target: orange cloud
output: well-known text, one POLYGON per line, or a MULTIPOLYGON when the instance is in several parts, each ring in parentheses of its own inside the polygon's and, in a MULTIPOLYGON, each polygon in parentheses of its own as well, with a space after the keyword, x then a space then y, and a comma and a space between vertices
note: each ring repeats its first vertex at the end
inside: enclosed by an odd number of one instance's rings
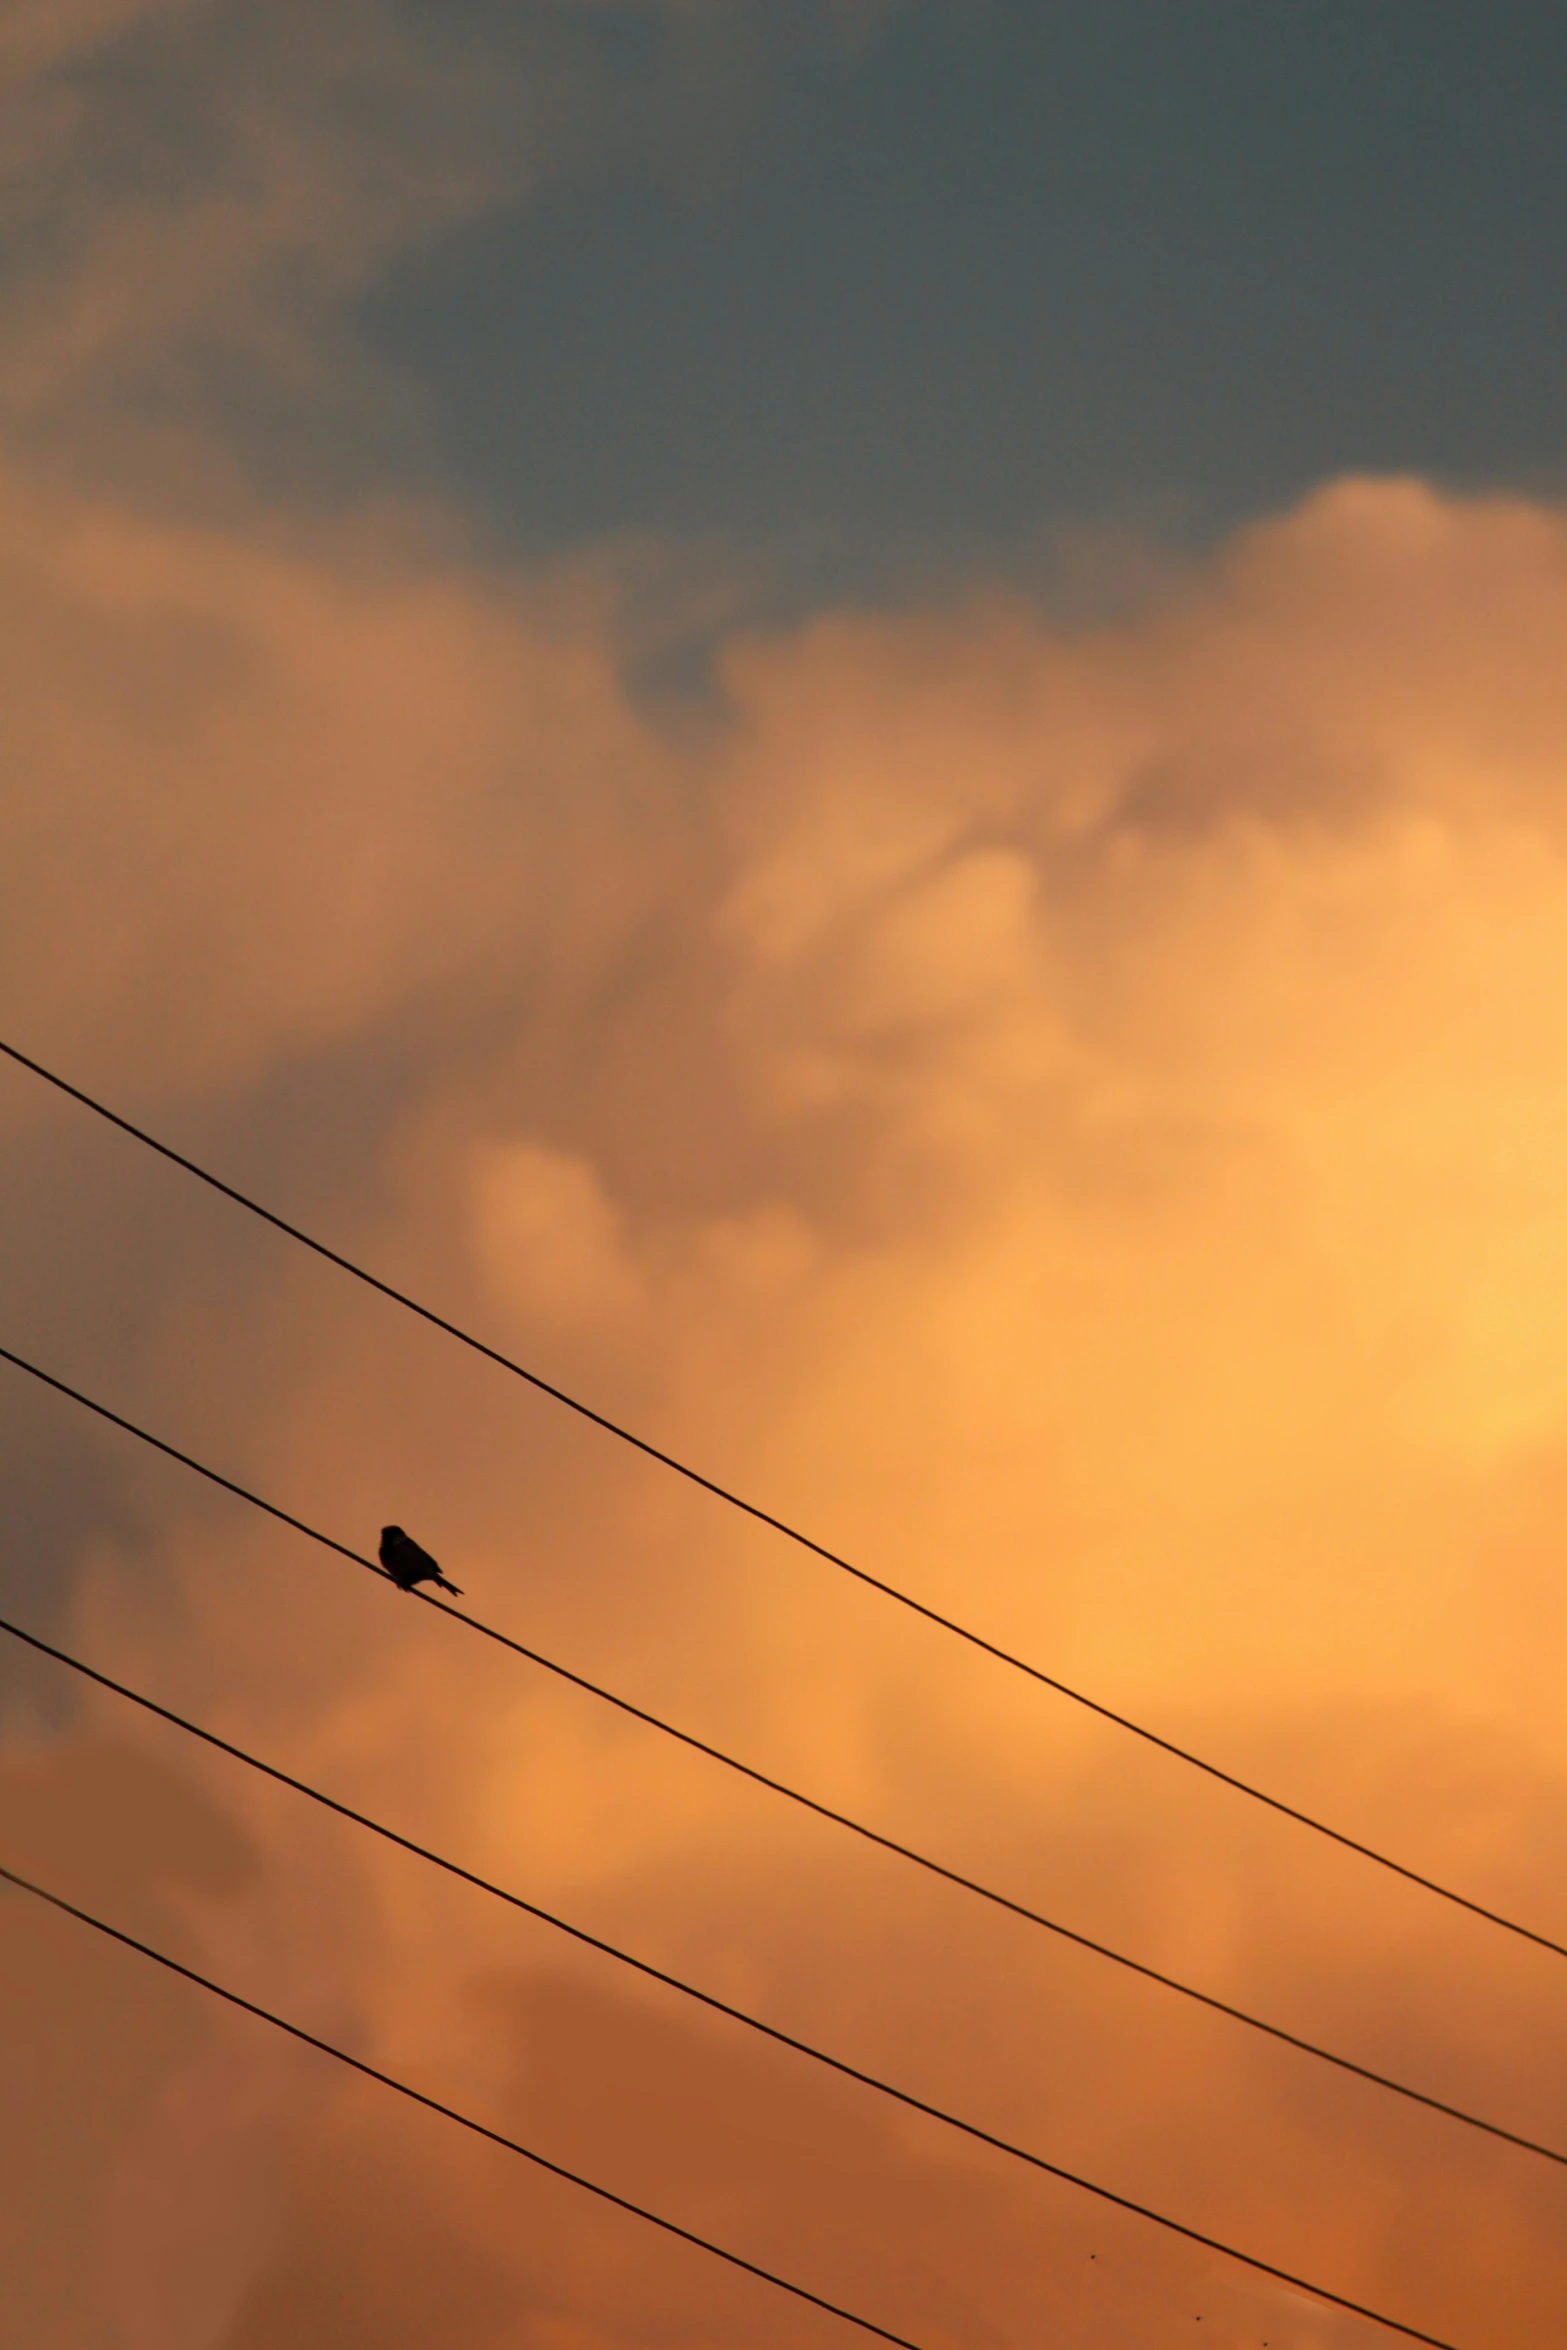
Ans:
MULTIPOLYGON (((20 478, 6 479, 4 690, 15 753, 0 986, 14 1034, 570 1386, 900 1582, 1440 1877, 1561 1932, 1553 1859, 1567 1773, 1555 1684, 1567 1348, 1553 1320, 1567 1011, 1567 865, 1559 816, 1567 526, 1551 508, 1342 483, 1186 570, 1135 614, 1078 631, 989 595, 919 616, 840 616, 721 647, 714 709, 672 718, 632 692, 610 565, 514 577, 425 522, 199 523, 20 478)), ((287 1251, 10 1076, 1 1087, 13 1341, 353 1543, 394 1515, 437 1549, 485 1615, 774 1769, 1213 1989, 1548 2137, 1558 2102, 1550 1964, 1443 1917, 965 1656, 287 1251)), ((75 1636, 93 1656, 540 1897, 1131 2192, 1487 2350, 1540 2341, 1563 2288, 1553 2178, 1228 2034, 867 1859, 158 1468, 138 1462, 86 1529, 60 1518, 75 1636)), ((262 1870, 170 1923, 233 1979, 708 2227, 936 2342, 1067 2326, 1106 2345, 1165 2318, 1298 2350, 1365 2339, 1014 2180, 567 1967, 554 1945, 189 1763, 262 1870)), ((96 2343, 384 2339, 387 2297, 450 2350, 803 2333, 636 2236, 288 2073, 268 2102, 221 2037, 175 2043, 147 2027, 137 2115, 113 2108, 102 2227, 69 2202, 33 2223, 41 2278, 86 2241, 96 2343), (251 2149, 223 2191, 231 2256, 206 2273, 175 2224, 181 2183, 223 2138, 251 2149)), ((50 1984, 62 2050, 114 1970, 50 1984)), ((74 2107, 89 2089, 63 2053, 49 2092, 74 2107)), ((132 1892, 82 1864, 107 1910, 132 1892)))

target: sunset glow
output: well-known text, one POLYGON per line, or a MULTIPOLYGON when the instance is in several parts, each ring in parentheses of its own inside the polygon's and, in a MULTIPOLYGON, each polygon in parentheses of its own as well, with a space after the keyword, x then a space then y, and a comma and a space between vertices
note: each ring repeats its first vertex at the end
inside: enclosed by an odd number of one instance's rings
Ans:
MULTIPOLYGON (((486 221, 559 224, 571 202, 682 207, 699 260, 787 161, 786 222, 858 89, 922 129, 921 40, 983 79, 1006 9, 703 6, 277 7, 55 0, 0 15, 13 271, 0 369, 0 1036, 614 1420, 1073 1687, 1505 1916, 1567 1941, 1567 1573, 1567 516, 1542 461, 1303 453, 1257 487, 1190 468, 1076 511, 1029 485, 1011 541, 987 515, 849 513, 811 436, 852 405, 850 346, 822 332, 820 406, 734 476, 732 532, 693 472, 686 529, 631 485, 621 525, 534 526, 499 457, 436 455, 461 349, 488 384, 508 365, 475 292, 467 345, 409 359, 434 295, 458 303, 486 221)), ((8 1064, 0 1069, 5 1344, 359 1552, 392 1520, 432 1548, 480 1618, 765 1772, 1207 1993, 1567 2152, 1567 1963, 1395 1880, 949 1638, 452 1344, 8 1064)), ((1058 2164, 1467 2350, 1546 2350, 1567 2303, 1562 2171, 1236 2028, 869 1848, 420 1608, 1 1365, 6 1616, 539 1905, 1058 2164)), ((1355 2350, 1392 2337, 974 2146, 579 1949, 0 1641, 0 1861, 499 2130, 936 2350, 1158 2350, 1355 2350)), ((805 2350, 861 2337, 294 2049, 17 1894, 1 1894, 0 2341, 49 2350, 805 2350)), ((513 437, 572 434, 526 369, 513 437)), ((924 463, 914 424, 889 418, 887 468, 924 463)), ((777 229, 779 337, 802 299, 777 229)), ((646 304, 698 299, 649 259, 646 304)))

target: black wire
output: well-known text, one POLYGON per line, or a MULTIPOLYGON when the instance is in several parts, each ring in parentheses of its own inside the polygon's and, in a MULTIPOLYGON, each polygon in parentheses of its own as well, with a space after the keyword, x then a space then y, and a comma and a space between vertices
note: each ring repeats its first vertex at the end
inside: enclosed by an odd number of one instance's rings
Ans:
MULTIPOLYGON (((1369 2083, 1566 2168, 1567 2156, 1548 2146, 1532 2140, 1330 2050, 1097 1941, 965 1875, 766 1774, 595 1683, 468 1614, 437 1601, 420 1591, 413 1595, 442 1616, 454 1620, 609 1705, 776 1794, 912 1864, 1072 1944, 1221 2015, 1369 2083)), ((357 1552, 323 1534, 244 1487, 214 1471, 1 1346, 0 1357, 29 1372, 38 1379, 235 1495, 332 1551, 386 1580, 385 1571, 357 1552)), ((0 1617, 1 1628, 109 1688, 261 1769, 353 1818, 361 1818, 316 1791, 262 1763, 82 1663, 0 1617)), ((418 1846, 408 1845, 414 1850, 508 1900, 516 1899, 418 1846)), ((670 1977, 659 1977, 699 1999, 707 1996, 670 1977)), ((364 1819, 360 1822, 399 1842, 407 1841, 364 1819)), ((938 2117, 966 2130, 971 2126, 941 2112, 938 2117)), ((810 2055, 822 2054, 800 2042, 788 2041, 810 2055)), ((552 1916, 547 1920, 568 1932, 578 1932, 552 1916)), ((870 2085, 887 2088, 887 2093, 900 2097, 903 2093, 873 2080, 870 2085)), ((1019 2154, 1022 2160, 1035 2160, 1020 2149, 1008 2147, 1003 2150, 1019 2154)), ((623 1959, 628 1955, 605 1945, 596 1945, 623 1959)), ((756 2028, 769 2032, 773 2028, 757 2023, 756 2028)), ((756 2020, 742 2015, 738 2019, 749 2023, 756 2020)), ((835 2059, 821 2057, 823 2062, 836 2063, 835 2059)), ((643 1962, 627 1959, 627 1963, 639 1965, 643 1962)))
POLYGON ((1196 1754, 1059 1679, 831 1550, 795 1527, 631 1431, 296 1226, 1 1038, 0 1053, 286 1236, 639 1452, 917 1615, 1068 1700, 1260 1804, 1428 1892, 1496 1926, 1564 1957, 1567 1948, 1434 1880, 1196 1754))
MULTIPOLYGON (((600 1938, 393 1829, 203 1727, 0 1616, 0 1629, 78 1674, 362 1828, 605 1955, 767 2037, 1017 2159, 1038 2165, 1039 2157, 773 2025, 600 1938)), ((1337 2056, 1231 2008, 1220 2011, 1439 2113, 1566 2168, 1567 2155, 1337 2056)), ((1168 1987, 1187 1992, 1187 1987, 1158 1976, 1168 1987)), ((1117 1954, 1087 1946, 1126 1965, 1117 1954)), ((1186 1993, 1214 2005, 1201 1993, 1186 1993)))
MULTIPOLYGON (((907 2350, 921 2350, 921 2346, 804 2288, 543 2156, 205 1976, 0 1863, 0 1878, 230 2003, 364 2075, 573 2184, 788 2293, 907 2350)), ((1435 2350, 1457 2350, 1457 2346, 1220 2241, 1036 2156, 1037 2166, 1063 2181, 1254 2271, 1435 2350)))
MULTIPOLYGON (((808 2289, 595 2182, 372 2065, 108 1923, 0 1863, 0 1878, 240 2009, 365 2076, 558 2177, 761 2280, 904 2350, 923 2350, 919 2344, 808 2289)), ((1415 2340, 1430 2342, 1432 2337, 1414 2334, 1415 2340)))

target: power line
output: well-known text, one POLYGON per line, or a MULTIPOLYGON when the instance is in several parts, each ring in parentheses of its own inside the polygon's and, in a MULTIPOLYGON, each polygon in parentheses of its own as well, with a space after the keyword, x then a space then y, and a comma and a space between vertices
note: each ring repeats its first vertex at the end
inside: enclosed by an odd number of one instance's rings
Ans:
MULTIPOLYGON (((921 2346, 617 2194, 449 2106, 205 1976, 0 1863, 0 1878, 305 2044, 565 2180, 788 2293, 907 2350, 921 2350, 921 2346)), ((1227 2244, 1059 2166, 1032 2158, 1054 2177, 1225 2258, 1433 2350, 1456 2350, 1458 2346, 1227 2244)))
MULTIPOLYGON (((0 1631, 228 1756, 358 1826, 472 1886, 724 2016, 1017 2159, 1037 2165, 1037 2156, 958 2116, 857 2067, 624 1950, 486 1878, 242 1748, 0 1616, 0 1631)), ((1291 2044, 1460 2123, 1566 2168, 1567 2154, 1313 2046, 1263 2023, 1257 2027, 1291 2044)), ((1222 2012, 1251 2024, 1257 2020, 1226 2007, 1222 2012)), ((1089 1944, 1096 1954, 1119 1957, 1089 1944)), ((1157 1978, 1184 1992, 1188 1987, 1157 1978)))
MULTIPOLYGON (((595 1683, 471 1615, 416 1592, 414 1596, 441 1615, 458 1622, 605 1703, 776 1794, 879 1847, 1069 1943, 1222 2016, 1355 2077, 1532 2154, 1567 2167, 1567 2155, 1402 2082, 1285 2029, 1097 1941, 969 1877, 770 1776, 595 1683)), ((23 1369, 56 1390, 227 1491, 330 1550, 383 1579, 390 1579, 375 1563, 215 1471, 6 1349, 0 1346, 0 1357, 23 1369)), ((179 1726, 246 1761, 353 1818, 361 1818, 298 1781, 272 1769, 135 1692, 0 1618, 0 1628, 179 1726)), ((408 1847, 480 1885, 479 1879, 417 1846, 408 1847)), ((367 1820, 360 1821, 399 1842, 407 1841, 367 1820)), ((485 1883, 482 1889, 499 1893, 500 1898, 511 1900, 517 1898, 485 1883)), ((673 1987, 691 1992, 695 1998, 707 1996, 678 1981, 673 1987)), ((970 2126, 942 2113, 938 2117, 966 2130, 970 2126)), ((577 1930, 552 1917, 547 1921, 575 1934, 577 1930)), ((1010 2146, 1004 2149, 1032 2162, 1035 2158, 1010 2146)), ((627 1954, 613 1950, 610 1955, 625 1958, 627 1954)), ((818 2056, 820 2052, 807 2048, 803 2052, 818 2056)), ((756 2028, 770 2032, 771 2027, 758 2024, 756 2028)), ((889 2089, 888 2093, 899 2097, 904 2093, 889 2089)), ((752 2022, 756 2020, 742 2015, 739 2020, 752 2022)), ((886 2084, 872 2081, 871 2085, 886 2088, 886 2084)), ((823 2057, 822 2062, 835 2063, 834 2059, 823 2057)))
POLYGON ((1565 1957, 1567 1948, 1425 1875, 1212 1762, 1072 1686, 853 1562, 559 1387, 300 1228, 1 1038, 0 1053, 237 1205, 371 1289, 637 1451, 909 1611, 1060 1696, 1259 1804, 1433 1895, 1497 1927, 1565 1957))
MULTIPOLYGON (((114 1926, 0 1863, 0 1878, 219 1998, 370 2079, 567 2182, 770 2285, 904 2350, 923 2350, 919 2344, 619 2194, 359 2058, 114 1926)), ((1433 2337, 1414 2334, 1413 2339, 1429 2343, 1433 2337)))

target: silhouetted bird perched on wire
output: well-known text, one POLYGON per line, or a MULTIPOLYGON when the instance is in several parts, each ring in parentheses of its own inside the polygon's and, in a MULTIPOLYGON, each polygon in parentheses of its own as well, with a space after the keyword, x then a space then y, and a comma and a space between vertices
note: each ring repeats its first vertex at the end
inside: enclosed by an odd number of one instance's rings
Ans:
POLYGON ((454 1596, 462 1596, 460 1589, 445 1578, 435 1560, 399 1526, 389 1525, 382 1529, 379 1553, 381 1563, 392 1580, 403 1590, 409 1591, 422 1582, 430 1581, 454 1596))

